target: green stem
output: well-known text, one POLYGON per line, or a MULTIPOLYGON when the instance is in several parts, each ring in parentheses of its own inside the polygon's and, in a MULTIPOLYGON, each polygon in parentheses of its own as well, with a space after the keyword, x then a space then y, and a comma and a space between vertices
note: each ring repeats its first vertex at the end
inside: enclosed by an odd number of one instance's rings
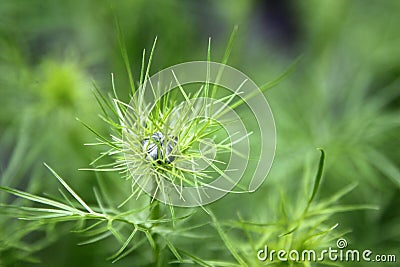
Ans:
MULTIPOLYGON (((153 251, 154 265, 158 267, 161 266, 159 267, 163 266, 162 263, 161 251, 160 250, 159 237, 157 233, 153 232, 152 231, 151 235, 154 241, 155 247, 154 245, 153 251)), ((160 218, 160 206, 158 201, 156 199, 156 201, 153 207, 152 208, 150 215, 150 219, 154 221, 160 218)), ((157 223, 153 223, 153 226, 151 227, 157 226, 157 223)))

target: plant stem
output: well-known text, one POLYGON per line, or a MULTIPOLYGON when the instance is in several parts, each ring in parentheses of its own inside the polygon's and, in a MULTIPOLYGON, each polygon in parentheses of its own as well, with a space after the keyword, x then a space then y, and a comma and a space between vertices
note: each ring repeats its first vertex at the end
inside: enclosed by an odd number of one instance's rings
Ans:
MULTIPOLYGON (((153 231, 152 231, 151 235, 154 241, 153 254, 154 266, 160 267, 163 266, 162 263, 161 251, 160 250, 159 238, 158 234, 153 231)), ((150 214, 150 219, 154 221, 158 220, 160 216, 160 206, 158 201, 156 199, 154 205, 152 208, 150 214)), ((157 223, 153 223, 152 227, 158 226, 157 225, 157 223)))

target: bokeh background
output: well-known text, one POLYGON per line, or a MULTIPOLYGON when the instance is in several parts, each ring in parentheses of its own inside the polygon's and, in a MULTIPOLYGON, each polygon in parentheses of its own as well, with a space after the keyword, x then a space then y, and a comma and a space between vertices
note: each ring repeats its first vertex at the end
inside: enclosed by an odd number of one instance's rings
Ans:
MULTIPOLYGON (((214 204, 216 215, 222 220, 235 219, 239 212, 249 220, 260 221, 275 217, 273 206, 282 206, 281 193, 285 194, 285 203, 295 203, 304 196, 304 175, 313 176, 318 158, 317 147, 323 147, 327 152, 326 171, 318 197, 322 199, 353 183, 358 186, 339 201, 353 205, 371 205, 379 208, 336 213, 330 220, 342 231, 352 248, 368 248, 377 253, 396 254, 399 262, 400 232, 400 137, 400 2, 395 0, 380 1, 362 0, 255 1, 247 0, 193 1, 174 0, 162 1, 130 0, 107 1, 81 0, 56 1, 50 0, 1 0, 0 5, 0 184, 40 194, 57 192, 59 184, 43 166, 44 161, 57 170, 89 203, 94 201, 92 188, 96 183, 95 174, 76 170, 88 165, 99 153, 98 149, 82 145, 95 140, 94 136, 77 121, 77 116, 106 134, 108 128, 97 116, 99 109, 93 96, 93 81, 106 92, 111 91, 110 73, 114 73, 118 93, 123 99, 128 100, 129 84, 118 41, 115 19, 120 23, 135 78, 139 78, 142 49, 149 50, 156 35, 158 40, 153 60, 151 73, 181 62, 206 59, 208 38, 212 39, 211 60, 220 62, 232 30, 236 24, 239 28, 229 64, 245 73, 260 85, 272 80, 301 55, 301 60, 294 71, 279 85, 265 93, 275 117, 278 142, 274 164, 266 182, 256 193, 243 196, 228 196, 214 204)), ((81 237, 70 232, 69 224, 43 226, 41 233, 30 233, 23 222, 11 219, 1 209, 0 226, 0 266, 112 266, 106 257, 117 248, 112 241, 78 247, 81 237)), ((141 266, 133 255, 113 266, 141 266)), ((118 192, 119 175, 110 175, 105 181, 118 192)), ((15 200, 0 192, 1 204, 15 200)))

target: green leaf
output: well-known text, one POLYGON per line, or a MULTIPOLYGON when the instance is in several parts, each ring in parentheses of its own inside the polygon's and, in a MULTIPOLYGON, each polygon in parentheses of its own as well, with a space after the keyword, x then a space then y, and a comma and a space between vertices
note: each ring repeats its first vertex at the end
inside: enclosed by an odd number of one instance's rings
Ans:
POLYGON ((44 164, 59 181, 67 190, 86 210, 90 213, 94 214, 95 212, 79 197, 59 175, 50 167, 45 163, 44 164))
POLYGON ((208 209, 206 211, 210 216, 211 217, 215 227, 225 245, 228 249, 234 258, 239 262, 241 266, 247 266, 247 264, 246 263, 238 253, 234 247, 226 234, 215 216, 212 212, 212 211, 208 209))
POLYGON ((78 119, 76 120, 83 124, 86 128, 96 135, 104 144, 108 145, 113 148, 115 149, 119 149, 116 145, 103 136, 86 123, 79 119, 80 118, 75 118, 78 119))
POLYGON ((38 196, 15 189, 0 186, 0 190, 11 194, 19 197, 39 203, 58 208, 61 210, 70 211, 76 213, 83 214, 83 212, 64 204, 50 199, 38 196))
POLYGON ((132 93, 134 95, 136 91, 136 90, 133 77, 129 59, 123 35, 122 30, 120 26, 119 22, 117 18, 115 18, 115 22, 117 30, 117 35, 120 48, 122 57, 125 64, 126 71, 127 71, 130 84, 132 93))
POLYGON ((227 63, 231 53, 234 41, 236 37, 238 30, 238 25, 235 25, 233 30, 230 36, 230 38, 228 42, 228 44, 221 62, 222 64, 226 64, 227 63))
POLYGON ((319 188, 323 174, 324 163, 325 159, 325 153, 323 149, 319 148, 321 154, 319 162, 318 168, 315 179, 314 184, 313 190, 311 196, 309 200, 308 199, 307 208, 311 204, 315 197, 319 189, 319 188))
POLYGON ((195 263, 201 265, 199 266, 209 267, 213 267, 213 266, 209 264, 205 261, 198 257, 194 255, 193 254, 183 250, 179 250, 181 253, 187 256, 195 263))
POLYGON ((132 232, 128 238, 122 246, 118 251, 108 258, 108 260, 110 260, 118 258, 126 248, 132 240, 135 235, 137 231, 137 228, 135 228, 132 232))
POLYGON ((125 257, 131 253, 136 249, 142 245, 145 241, 146 239, 144 238, 139 241, 134 243, 132 247, 131 247, 115 259, 111 262, 114 263, 125 257))
POLYGON ((293 63, 289 65, 290 66, 276 78, 273 80, 261 86, 259 91, 255 91, 247 95, 245 99, 241 99, 230 105, 230 108, 233 109, 239 106, 250 99, 257 96, 262 92, 266 92, 267 90, 271 89, 280 83, 289 75, 295 70, 298 64, 302 57, 298 57, 293 63))
POLYGON ((78 243, 78 245, 85 245, 94 243, 105 239, 112 235, 113 234, 109 231, 107 231, 102 234, 94 237, 85 241, 78 243))
POLYGON ((182 257, 180 255, 177 250, 173 245, 169 240, 167 240, 169 239, 164 237, 164 241, 165 241, 167 245, 170 250, 174 255, 181 264, 183 261, 182 257))

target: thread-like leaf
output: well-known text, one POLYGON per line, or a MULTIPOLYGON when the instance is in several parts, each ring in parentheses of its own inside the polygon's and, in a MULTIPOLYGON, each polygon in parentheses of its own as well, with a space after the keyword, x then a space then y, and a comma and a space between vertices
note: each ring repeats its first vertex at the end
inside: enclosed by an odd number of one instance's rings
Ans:
POLYGON ((323 149, 319 148, 321 154, 318 166, 318 168, 315 179, 314 184, 313 190, 310 198, 309 198, 307 206, 308 206, 311 204, 315 197, 319 189, 321 181, 323 175, 323 171, 325 159, 325 153, 323 149))
POLYGON ((210 216, 211 217, 215 227, 217 231, 225 245, 228 249, 234 258, 239 262, 241 266, 247 266, 247 264, 246 263, 238 253, 226 234, 215 216, 212 211, 208 209, 207 212, 210 216))
POLYGON ((45 163, 44 164, 59 181, 67 190, 89 213, 96 213, 79 197, 65 181, 50 167, 45 163))

